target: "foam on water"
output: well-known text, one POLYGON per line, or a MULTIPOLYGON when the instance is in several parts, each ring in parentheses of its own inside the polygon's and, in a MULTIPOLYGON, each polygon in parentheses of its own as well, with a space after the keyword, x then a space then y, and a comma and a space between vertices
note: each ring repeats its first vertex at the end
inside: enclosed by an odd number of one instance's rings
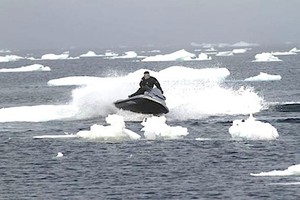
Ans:
POLYGON ((300 164, 296 164, 298 165, 293 165, 284 170, 275 170, 267 172, 253 173, 249 174, 252 176, 300 176, 300 164))
POLYGON ((18 67, 20 68, 6 68, 0 69, 0 72, 24 72, 41 71, 51 71, 50 67, 41 65, 42 64, 33 64, 33 65, 18 67))
POLYGON ((145 139, 149 140, 164 139, 178 139, 183 137, 189 134, 187 128, 182 127, 180 126, 172 127, 166 124, 166 119, 164 116, 158 117, 154 116, 149 118, 145 118, 142 123, 143 126, 142 131, 144 131, 144 135, 145 139))
POLYGON ((256 76, 247 78, 246 77, 245 81, 276 81, 281 80, 282 77, 279 75, 271 75, 266 73, 260 72, 260 74, 256 76))
POLYGON ((271 54, 273 53, 263 53, 259 54, 256 54, 255 56, 255 60, 252 61, 255 62, 274 62, 283 61, 281 60, 277 57, 273 55, 271 54))
POLYGON ((25 58, 15 55, 7 55, 5 56, 0 56, 0 62, 8 62, 17 61, 25 58))
POLYGON ((280 136, 278 134, 276 127, 275 129, 271 124, 262 122, 261 121, 257 121, 251 114, 248 119, 244 120, 234 120, 232 125, 229 129, 229 133, 231 134, 232 138, 238 139, 255 140, 273 140, 280 136))
MULTIPOLYGON (((242 87, 238 89, 223 86, 223 82, 231 73, 225 68, 218 68, 196 69, 178 66, 173 66, 157 72, 149 70, 152 76, 156 77, 160 82, 167 98, 166 102, 170 111, 167 115, 169 119, 178 119, 182 120, 189 119, 197 119, 212 116, 232 114, 245 114, 258 112, 262 109, 263 99, 256 94, 251 88, 242 87)), ((130 112, 122 112, 113 106, 113 102, 119 99, 125 99, 130 94, 137 90, 139 81, 146 69, 141 69, 122 77, 66 77, 49 81, 48 85, 76 85, 79 87, 72 91, 71 101, 62 105, 42 105, 18 107, 4 108, 0 109, 0 122, 21 121, 40 121, 59 120, 86 119, 116 113, 121 114, 127 120, 140 121, 146 116, 139 114, 134 114, 130 112)))

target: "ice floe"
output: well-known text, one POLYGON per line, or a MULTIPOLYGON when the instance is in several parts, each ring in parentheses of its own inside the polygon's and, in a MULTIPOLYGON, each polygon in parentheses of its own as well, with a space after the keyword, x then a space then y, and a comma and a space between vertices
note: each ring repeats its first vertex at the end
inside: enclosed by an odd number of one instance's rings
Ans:
POLYGON ((273 75, 261 72, 260 73, 260 74, 256 76, 247 78, 246 77, 245 81, 277 81, 282 79, 283 78, 279 75, 273 75))
POLYGON ((160 117, 154 116, 153 117, 145 118, 142 123, 143 126, 142 131, 144 131, 144 136, 147 140, 164 139, 178 139, 183 137, 189 134, 187 128, 186 128, 179 126, 172 127, 166 124, 166 118, 163 116, 160 117))
POLYGON ((267 172, 253 173, 249 174, 252 176, 300 176, 300 164, 296 164, 298 165, 293 165, 284 170, 275 170, 267 172))
POLYGON ((51 68, 47 66, 44 66, 40 64, 33 64, 33 65, 18 67, 20 68, 6 68, 0 69, 0 72, 24 72, 41 71, 51 71, 51 68))
POLYGON ((69 57, 69 52, 65 52, 61 54, 46 54, 41 57, 41 60, 61 60, 68 59, 69 57))
POLYGON ((142 60, 143 62, 147 62, 164 61, 191 61, 196 60, 200 61, 205 60, 211 60, 212 58, 208 56, 208 55, 204 53, 200 53, 198 56, 198 57, 194 54, 183 49, 178 51, 168 54, 151 56, 147 57, 142 60))
POLYGON ((81 131, 76 134, 78 136, 82 138, 89 139, 113 140, 122 140, 126 139, 135 140, 140 139, 140 135, 128 129, 126 129, 124 119, 122 116, 116 115, 110 115, 105 119, 108 124, 107 126, 99 125, 95 124, 90 127, 90 130, 86 131, 81 131))
POLYGON ((265 53, 256 54, 255 56, 255 60, 252 61, 254 62, 275 62, 282 61, 282 60, 268 52, 263 52, 265 53))
POLYGON ((0 56, 0 62, 6 62, 17 61, 25 58, 15 55, 7 55, 5 56, 0 56))
POLYGON ((274 140, 279 137, 279 135, 276 128, 274 128, 271 124, 258 121, 250 114, 249 118, 245 120, 234 120, 232 125, 229 129, 229 132, 232 137, 232 138, 236 139, 257 140, 274 140))

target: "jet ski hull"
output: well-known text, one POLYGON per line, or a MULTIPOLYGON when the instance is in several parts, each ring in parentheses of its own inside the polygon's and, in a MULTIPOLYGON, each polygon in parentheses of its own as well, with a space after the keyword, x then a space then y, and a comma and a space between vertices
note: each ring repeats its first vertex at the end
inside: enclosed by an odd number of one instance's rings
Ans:
POLYGON ((168 113, 169 111, 164 101, 161 100, 161 101, 158 100, 145 95, 139 95, 127 99, 121 100, 114 102, 115 106, 120 109, 126 110, 138 113, 149 114, 161 114, 168 113))

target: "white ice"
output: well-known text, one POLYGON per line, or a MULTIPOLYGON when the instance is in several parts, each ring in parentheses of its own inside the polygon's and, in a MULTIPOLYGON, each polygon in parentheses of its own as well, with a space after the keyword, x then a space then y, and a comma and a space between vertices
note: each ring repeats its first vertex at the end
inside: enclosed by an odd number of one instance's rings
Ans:
POLYGON ((80 57, 100 57, 104 55, 98 55, 94 52, 92 51, 88 51, 88 52, 79 56, 80 57))
POLYGON ((255 60, 252 62, 273 62, 282 61, 282 60, 275 56, 270 53, 267 52, 267 53, 256 54, 255 56, 255 60))
POLYGON ((250 48, 246 48, 242 49, 233 49, 232 52, 234 54, 241 54, 246 53, 249 49, 250 48))
POLYGON ((25 58, 19 56, 13 55, 7 55, 5 56, 0 56, 0 62, 8 62, 17 61, 25 58))
POLYGON ((55 54, 46 54, 41 57, 41 60, 64 60, 69 58, 69 52, 65 52, 62 54, 57 54, 59 55, 55 54))
POLYGON ((259 44, 255 43, 249 43, 247 42, 241 41, 239 42, 238 42, 234 44, 230 45, 233 47, 250 47, 259 46, 259 44))
POLYGON ((7 53, 11 53, 11 51, 7 49, 0 49, 0 53, 5 53, 3 54, 7 53))
POLYGON ((143 125, 142 131, 144 131, 144 135, 145 139, 149 140, 164 139, 177 139, 182 138, 185 136, 189 134, 187 128, 186 128, 179 126, 172 127, 166 124, 166 117, 164 116, 159 117, 155 116, 152 117, 146 118, 145 118, 141 124, 143 125))
POLYGON ((187 51, 183 49, 169 54, 159 55, 151 56, 147 57, 142 60, 144 62, 164 61, 180 61, 191 60, 196 59, 196 55, 187 51))
POLYGON ((219 52, 215 55, 218 56, 233 56, 234 55, 232 51, 225 51, 223 52, 219 52))
POLYGON ((60 158, 64 156, 62 152, 58 152, 56 156, 58 158, 60 158))
POLYGON ((140 135, 128 129, 126 129, 124 119, 122 116, 116 115, 108 115, 110 116, 106 117, 106 122, 110 125, 106 126, 100 125, 95 124, 91 126, 90 130, 86 131, 81 131, 76 134, 78 136, 82 138, 89 139, 110 140, 122 140, 127 139, 132 140, 136 140, 140 139, 140 135))
POLYGON ((297 49, 295 48, 291 49, 290 51, 286 52, 272 52, 271 54, 275 56, 279 56, 292 55, 297 55, 297 49))
POLYGON ((246 77, 245 81, 277 81, 282 79, 283 78, 279 75, 273 75, 261 72, 260 73, 260 74, 256 76, 247 78, 246 77))
POLYGON ((6 68, 0 69, 0 72, 25 72, 42 71, 51 71, 51 68, 47 66, 44 66, 40 64, 33 64, 33 65, 18 67, 20 68, 6 68))
POLYGON ((234 120, 232 125, 229 129, 229 132, 232 137, 232 138, 236 139, 255 140, 274 140, 279 137, 276 127, 275 129, 271 124, 258 121, 250 114, 249 118, 245 120, 234 120))
POLYGON ((292 49, 288 52, 292 52, 296 53, 300 52, 300 50, 295 47, 295 48, 292 49))
POLYGON ((298 165, 293 165, 284 170, 275 170, 267 172, 253 173, 249 174, 252 176, 300 176, 300 164, 296 164, 298 165))
POLYGON ((138 54, 134 51, 129 51, 125 52, 125 55, 118 56, 114 56, 108 58, 110 59, 128 59, 137 58, 138 56, 138 54))

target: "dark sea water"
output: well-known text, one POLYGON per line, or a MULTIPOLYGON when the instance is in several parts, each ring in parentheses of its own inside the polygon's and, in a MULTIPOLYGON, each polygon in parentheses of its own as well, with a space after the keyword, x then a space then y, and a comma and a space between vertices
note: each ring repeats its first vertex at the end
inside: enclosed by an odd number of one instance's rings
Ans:
MULTIPOLYGON (((51 72, 43 71, 0 73, 0 164, 0 199, 300 199, 300 167, 290 175, 278 176, 253 176, 249 174, 278 170, 282 171, 293 165, 300 164, 300 52, 296 55, 278 56, 283 62, 251 62, 257 53, 276 51, 289 51, 293 46, 275 46, 273 47, 254 47, 245 53, 226 57, 218 57, 212 55, 212 61, 139 62, 139 58, 107 60, 102 57, 65 60, 23 60, 12 62, 0 63, 0 69, 13 68, 35 64, 40 64, 51 67, 51 72), (188 128, 189 135, 178 139, 169 139, 147 140, 143 136, 141 117, 131 113, 121 113, 112 107, 112 102, 121 98, 126 98, 126 94, 134 92, 138 86, 140 69, 146 69, 160 73, 158 76, 170 106, 170 113, 165 116, 168 125, 188 128), (107 125, 105 118, 110 114, 124 115, 127 128, 142 136, 142 140, 107 140, 83 138, 49 138, 37 139, 33 136, 75 134, 82 130, 89 130, 93 124, 107 125), (247 109, 253 110, 256 119, 270 124, 276 128, 279 135, 278 139, 260 140, 233 139, 228 131, 234 119, 248 119, 247 109), (224 79, 215 81, 209 87, 204 80, 198 82, 192 77, 193 73, 185 74, 171 66, 181 66, 192 69, 219 68, 227 68, 231 74, 224 79), (49 86, 48 81, 60 78, 73 76, 100 77, 100 81, 87 87, 74 85, 49 86), (245 82, 244 79, 258 75, 261 72, 276 75, 281 75, 282 79, 278 81, 267 81, 245 82), (237 93, 241 87, 251 88, 252 94, 263 99, 259 110, 256 110, 256 98, 252 101, 246 96, 241 99, 237 93), (129 84, 113 84, 120 81, 122 77, 127 77, 129 73, 136 73, 138 78, 129 84), (70 105, 80 108, 72 115, 68 109, 70 105), (169 69, 168 74, 163 74, 159 71, 169 69), (62 152, 64 157, 56 157, 58 152, 62 152), (241 101, 245 101, 248 107, 244 108, 241 101), (236 111, 234 106, 241 106, 241 110, 236 111)), ((39 57, 46 53, 54 53, 49 51, 19 51, 10 53, 15 55, 39 57)), ((78 50, 71 50, 70 54, 74 57, 86 52, 78 50)), ((140 55, 154 55, 160 53, 143 53, 138 49, 129 49, 135 51, 140 55)), ((161 54, 173 52, 179 49, 162 49, 161 54)), ((212 76, 206 71, 200 71, 205 76, 212 76)), ((124 49, 117 49, 116 53, 124 53, 124 49)), ((193 48, 186 48, 190 52, 195 53, 193 48)), ((95 50, 99 54, 106 50, 95 50)), ((246 95, 244 89, 241 96, 246 95)))

